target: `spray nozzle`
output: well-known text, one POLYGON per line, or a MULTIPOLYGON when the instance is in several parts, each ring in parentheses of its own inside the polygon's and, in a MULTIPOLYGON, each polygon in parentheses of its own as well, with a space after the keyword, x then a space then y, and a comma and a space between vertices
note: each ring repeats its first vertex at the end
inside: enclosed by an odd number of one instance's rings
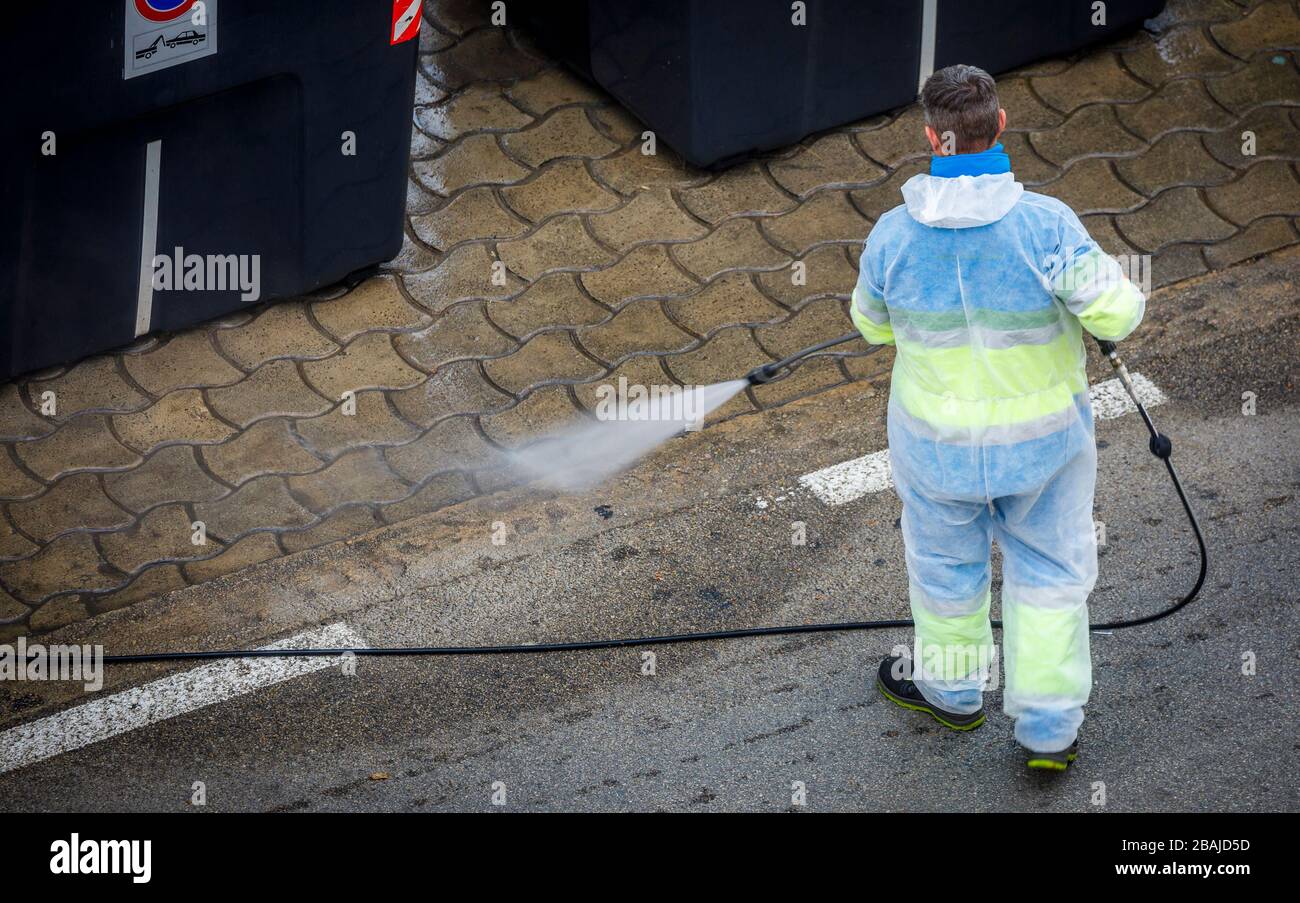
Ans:
POLYGON ((773 381, 784 370, 792 367, 798 362, 811 355, 848 342, 860 338, 860 333, 855 331, 845 335, 802 349, 781 360, 762 365, 753 369, 746 374, 745 379, 752 385, 759 385, 773 381))
POLYGON ((752 385, 760 385, 769 382, 776 377, 782 368, 779 362, 758 366, 745 375, 745 379, 752 385))

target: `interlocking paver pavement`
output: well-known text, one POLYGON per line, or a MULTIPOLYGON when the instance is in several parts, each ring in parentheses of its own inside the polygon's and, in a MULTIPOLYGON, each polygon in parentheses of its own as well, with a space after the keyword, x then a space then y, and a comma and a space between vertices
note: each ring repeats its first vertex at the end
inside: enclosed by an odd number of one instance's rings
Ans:
MULTIPOLYGON (((928 157, 916 105, 853 123, 719 173, 694 170, 662 144, 654 156, 641 153, 643 126, 607 96, 540 52, 528 34, 491 25, 483 2, 445 0, 426 4, 414 119, 405 247, 381 274, 353 289, 239 312, 181 334, 145 338, 131 347, 0 385, 0 637, 47 629, 423 513, 508 485, 502 452, 594 409, 602 382, 696 383, 727 379, 849 328, 845 311, 862 239, 928 157), (201 520, 206 542, 190 541, 201 520)), ((1108 252, 1151 255, 1157 287, 1296 243, 1300 199, 1300 16, 1290 0, 1175 0, 1144 29, 1082 54, 1032 64, 999 79, 1010 122, 1005 142, 1022 182, 1070 203, 1108 252)), ((849 380, 883 380, 890 357, 835 354, 810 362, 786 380, 741 394, 712 420, 768 408, 849 380)))

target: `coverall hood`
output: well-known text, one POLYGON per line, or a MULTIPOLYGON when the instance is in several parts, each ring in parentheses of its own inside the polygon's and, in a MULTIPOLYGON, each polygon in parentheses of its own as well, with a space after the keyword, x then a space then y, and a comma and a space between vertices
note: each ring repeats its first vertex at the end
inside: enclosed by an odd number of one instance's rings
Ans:
POLYGON ((908 212, 914 220, 923 225, 941 228, 959 229, 984 226, 1002 219, 1015 205, 1024 193, 1024 188, 1011 173, 964 175, 954 177, 938 177, 927 174, 918 174, 907 181, 901 188, 908 212))

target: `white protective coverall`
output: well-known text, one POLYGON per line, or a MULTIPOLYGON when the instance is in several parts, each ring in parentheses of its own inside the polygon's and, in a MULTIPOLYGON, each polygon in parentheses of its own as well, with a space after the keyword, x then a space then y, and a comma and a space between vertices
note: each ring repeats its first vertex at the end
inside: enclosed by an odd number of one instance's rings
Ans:
POLYGON ((896 345, 888 423, 891 466, 899 496, 919 661, 913 662, 914 680, 929 703, 963 714, 980 708, 992 635, 989 623, 991 542, 996 539, 1004 555, 1002 598, 1005 712, 1016 719, 1016 739, 1035 752, 1056 752, 1074 742, 1091 686, 1087 601, 1096 579, 1097 561, 1092 510, 1096 455, 1081 330, 1110 341, 1123 339, 1137 326, 1144 312, 1145 297, 1090 237, 1074 213, 1059 200, 1023 190, 998 144, 991 151, 956 158, 958 175, 916 175, 902 187, 905 203, 881 216, 866 243, 851 307, 854 322, 868 342, 896 345))

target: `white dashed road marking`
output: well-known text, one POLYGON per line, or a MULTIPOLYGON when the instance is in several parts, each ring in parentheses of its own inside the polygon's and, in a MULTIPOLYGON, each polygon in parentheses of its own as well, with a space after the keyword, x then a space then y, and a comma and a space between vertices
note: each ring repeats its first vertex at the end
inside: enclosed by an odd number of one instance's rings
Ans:
MULTIPOLYGON (((304 675, 337 666, 339 657, 223 659, 175 674, 14 727, 0 734, 0 774, 58 755, 304 675)), ((293 636, 261 648, 317 647, 324 648, 365 646, 364 640, 347 625, 339 622, 293 636)))
POLYGON ((868 494, 888 489, 892 484, 890 463, 887 450, 883 450, 813 472, 799 478, 800 484, 811 491, 823 502, 830 505, 842 505, 868 494))
MULTIPOLYGON (((1113 419, 1137 411, 1136 407, 1118 378, 1112 378, 1090 386, 1090 398, 1095 420, 1113 419)), ((1167 398, 1150 380, 1140 373, 1131 373, 1130 377, 1139 400, 1148 409, 1167 402, 1167 398)))
MULTIPOLYGON (((825 504, 836 506, 848 503, 869 494, 882 491, 893 486, 887 449, 883 450, 800 476, 799 482, 825 504)), ((1112 378, 1090 386, 1090 397, 1095 421, 1113 419, 1137 410, 1118 378, 1112 378)), ((1139 398, 1148 409, 1166 402, 1166 397, 1152 382, 1140 373, 1131 373, 1131 379, 1139 398)))

